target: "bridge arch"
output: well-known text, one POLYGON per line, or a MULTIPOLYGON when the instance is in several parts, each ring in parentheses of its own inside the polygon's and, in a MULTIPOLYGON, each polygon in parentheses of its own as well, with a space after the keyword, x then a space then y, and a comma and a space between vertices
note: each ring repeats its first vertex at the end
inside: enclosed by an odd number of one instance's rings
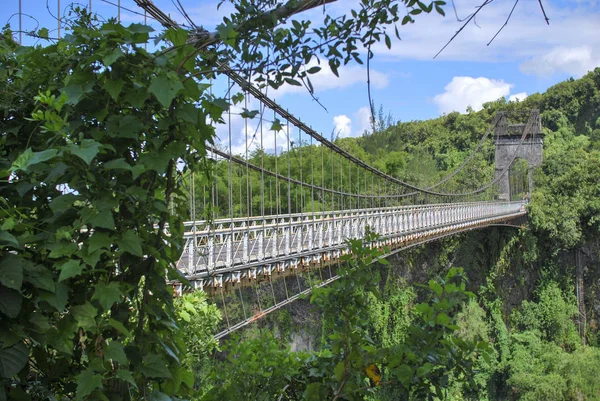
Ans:
POLYGON ((501 200, 510 200, 515 194, 511 194, 511 186, 509 169, 514 162, 522 159, 527 162, 527 184, 526 193, 530 195, 533 188, 533 170, 541 165, 543 160, 543 135, 539 110, 532 110, 528 120, 526 124, 509 124, 505 112, 500 112, 501 116, 495 130, 496 141, 495 144, 495 177, 503 176, 498 180, 499 190, 498 198, 501 200), (521 139, 526 130, 527 132, 525 138, 521 144, 521 139))

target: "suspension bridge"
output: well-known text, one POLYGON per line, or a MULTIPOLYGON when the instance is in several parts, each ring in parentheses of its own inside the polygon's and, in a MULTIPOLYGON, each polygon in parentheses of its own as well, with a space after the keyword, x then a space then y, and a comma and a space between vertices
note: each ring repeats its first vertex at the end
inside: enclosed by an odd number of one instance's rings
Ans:
MULTIPOLYGON (((532 189, 531 170, 540 164, 543 144, 541 122, 538 110, 532 110, 524 123, 509 124, 505 112, 497 114, 475 148, 455 170, 435 184, 420 188, 388 175, 358 159, 332 141, 328 140, 279 107, 276 103, 231 73, 247 99, 253 97, 259 101, 260 115, 255 129, 245 126, 245 148, 241 156, 233 150, 231 124, 217 144, 208 148, 214 167, 212 177, 198 189, 192 177, 190 187, 190 221, 186 223, 185 246, 177 267, 193 287, 211 294, 224 312, 224 328, 216 337, 222 337, 336 279, 336 271, 341 256, 348 252, 347 239, 364 238, 368 229, 380 236, 371 246, 386 250, 386 256, 423 243, 475 229, 509 222, 526 214, 526 198, 532 189), (482 149, 493 140, 495 168, 493 176, 486 176, 472 160, 481 157, 482 149), (530 162, 526 177, 511 177, 511 168, 519 157, 530 162), (262 129, 266 123, 281 126, 279 131, 262 129), (283 281, 283 290, 276 290, 273 283, 283 281), (195 216, 208 214, 210 218, 197 220, 195 216), (231 311, 232 302, 242 307, 231 311), (283 130, 283 143, 277 142, 283 130), (468 188, 467 180, 475 187, 468 188)), ((226 121, 231 121, 231 107, 226 121)))
MULTIPOLYGON (((209 293, 224 313, 223 328, 215 337, 221 338, 308 293, 335 280, 341 256, 348 252, 347 239, 364 238, 368 230, 376 233, 379 238, 368 246, 387 250, 386 256, 417 245, 467 231, 510 222, 526 214, 526 199, 533 186, 531 170, 541 164, 543 140, 539 110, 531 110, 529 115, 517 116, 517 122, 509 125, 509 116, 501 112, 495 116, 477 144, 460 165, 436 183, 419 187, 388 174, 370 165, 342 147, 338 141, 327 139, 280 106, 250 82, 225 66, 220 66, 227 78, 229 108, 223 121, 214 122, 219 136, 214 144, 207 144, 211 172, 206 176, 198 174, 188 176, 189 198, 189 221, 185 223, 185 246, 176 266, 192 288, 209 293), (513 167, 519 158, 528 161, 527 177, 514 177, 513 167), (490 155, 490 148, 494 158, 493 167, 485 171, 477 161, 490 155), (234 105, 231 93, 243 93, 243 104, 234 105), (237 122, 242 128, 242 139, 232 127, 237 122)), ((143 16, 157 21, 167 28, 180 27, 149 0, 134 0, 143 10, 143 16)), ((179 293, 190 289, 179 283, 173 283, 179 293)), ((61 18, 58 4, 58 32, 60 37, 61 18)))
MULTIPOLYGON (((368 245, 386 250, 384 257, 420 244, 475 229, 509 222, 526 214, 526 200, 518 198, 518 194, 530 194, 533 184, 531 170, 541 164, 543 140, 539 110, 532 110, 517 123, 509 124, 507 115, 501 112, 496 115, 474 149, 455 170, 432 185, 419 187, 387 174, 353 155, 334 141, 327 139, 280 106, 248 80, 224 65, 220 65, 228 81, 229 108, 225 116, 226 129, 220 129, 217 143, 207 146, 213 169, 210 180, 190 177, 190 220, 185 225, 185 245, 177 267, 193 288, 211 294, 222 310, 224 317, 222 330, 214 337, 221 338, 296 300, 306 294, 337 279, 336 271, 342 255, 348 252, 347 240, 364 238, 368 230, 378 234, 378 240, 368 245), (493 175, 486 175, 474 161, 481 157, 491 141, 495 150, 493 175), (525 159, 528 163, 526 189, 523 177, 510 177, 516 159, 525 159), (231 126, 234 117, 243 119, 243 139, 241 147, 234 146, 235 135, 231 126), (243 106, 236 109, 231 93, 243 93, 243 106), (249 104, 259 109, 257 115, 250 119, 249 104)), ((147 0, 135 0, 145 13, 167 28, 180 28, 178 24, 147 0)), ((184 291, 183 285, 177 284, 177 291, 184 291)))

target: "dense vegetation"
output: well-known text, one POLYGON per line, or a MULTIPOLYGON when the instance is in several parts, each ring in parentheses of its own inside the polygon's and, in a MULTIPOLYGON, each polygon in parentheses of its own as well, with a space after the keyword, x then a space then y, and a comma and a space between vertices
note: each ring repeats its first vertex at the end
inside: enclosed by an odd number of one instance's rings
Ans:
MULTIPOLYGON (((428 298, 417 283, 444 276, 449 266, 463 265, 470 280, 468 287, 478 295, 463 304, 462 311, 455 315, 458 330, 452 335, 465 341, 482 341, 489 344, 474 363, 473 384, 459 374, 451 373, 440 379, 444 389, 441 399, 514 400, 594 400, 600 398, 600 385, 596 379, 600 369, 597 322, 599 248, 600 184, 600 68, 579 79, 560 83, 542 94, 535 94, 518 103, 501 100, 485 104, 483 110, 466 114, 452 113, 433 120, 391 124, 380 114, 379 128, 357 139, 342 138, 338 143, 392 175, 423 183, 432 182, 459 164, 475 145, 497 111, 504 110, 513 115, 525 115, 530 108, 540 108, 544 127, 544 164, 535 174, 535 188, 529 208, 529 221, 523 230, 491 228, 475 235, 467 235, 406 252, 390 261, 392 265, 375 268, 379 283, 377 291, 366 293, 361 301, 367 322, 363 327, 370 341, 384 347, 411 346, 414 327, 422 316, 415 305, 428 298), (578 269, 586 290, 578 303, 575 284, 578 269)), ((223 397, 230 391, 240 397, 269 388, 277 391, 291 384, 284 377, 304 377, 301 367, 307 355, 287 351, 288 341, 298 342, 294 332, 310 330, 316 341, 310 347, 318 356, 330 348, 330 336, 337 337, 335 317, 325 311, 320 314, 307 307, 283 312, 260 323, 267 329, 279 333, 276 340, 253 329, 245 333, 245 340, 227 352, 236 357, 216 364, 215 373, 223 397), (257 362, 277 365, 291 357, 299 370, 254 372, 257 362), (271 344, 263 354, 259 345, 246 352, 242 344, 271 344), (305 313, 316 316, 307 328, 305 313), (249 389, 248 381, 256 384, 249 389), (253 355, 249 361, 243 355, 253 355)), ((423 393, 403 393, 395 384, 393 372, 383 368, 382 384, 361 397, 376 400, 423 399, 423 393)), ((493 148, 487 143, 482 158, 476 161, 483 169, 491 173, 493 148)), ((428 394, 435 397, 433 383, 428 394)))
MULTIPOLYGON (((206 168, 204 143, 211 140, 215 131, 205 123, 208 116, 217 121, 227 106, 191 76, 213 62, 188 57, 196 51, 183 31, 168 31, 166 38, 177 46, 167 52, 148 53, 141 46, 149 37, 150 28, 135 24, 126 28, 110 21, 100 26, 84 13, 65 40, 43 47, 21 47, 12 41, 8 32, 0 38, 1 199, 0 324, 0 399, 63 400, 277 399, 397 400, 404 399, 574 400, 599 398, 600 355, 596 312, 600 190, 600 69, 530 97, 521 103, 491 102, 481 112, 455 113, 434 120, 388 125, 359 139, 338 140, 343 146, 391 174, 422 184, 432 182, 457 165, 469 153, 497 110, 519 111, 539 106, 546 129, 546 161, 538 173, 530 207, 530 225, 517 234, 511 229, 488 229, 484 235, 459 237, 403 254, 400 260, 370 266, 380 251, 364 246, 375 236, 349 242, 353 252, 339 272, 343 279, 314 293, 311 301, 318 311, 311 334, 319 338, 315 349, 291 353, 287 342, 297 328, 288 310, 260 324, 287 324, 277 336, 260 332, 260 326, 221 346, 211 339, 221 315, 201 294, 189 294, 175 301, 165 278, 181 278, 173 264, 181 250, 182 219, 187 215, 183 175, 176 163, 206 168), (573 278, 585 277, 585 302, 576 302, 573 278)), ((252 34, 236 38, 235 26, 220 29, 229 50, 250 54, 252 34)), ((481 174, 492 176, 490 145, 476 161, 481 174)), ((355 59, 357 38, 345 35, 337 32, 355 59)), ((371 43, 388 37, 372 28, 364 40, 371 43)), ((284 46, 285 37, 271 38, 266 29, 259 38, 284 46)), ((417 9, 428 13, 441 2, 419 4, 417 9)), ((345 56, 330 54, 334 70, 345 56)), ((379 16, 374 26, 395 23, 379 16)), ((364 27, 366 15, 358 14, 355 23, 364 27)), ((301 192, 296 209, 307 208, 301 192)), ((275 85, 294 76, 278 76, 275 85)))

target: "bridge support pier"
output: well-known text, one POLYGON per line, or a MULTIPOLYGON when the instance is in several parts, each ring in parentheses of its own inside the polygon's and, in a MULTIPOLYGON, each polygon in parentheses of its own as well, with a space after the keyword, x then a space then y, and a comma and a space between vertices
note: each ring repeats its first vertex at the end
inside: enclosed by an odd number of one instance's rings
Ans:
POLYGON ((533 170, 542 164, 543 156, 543 135, 539 110, 532 110, 527 124, 508 124, 505 113, 501 112, 501 117, 495 129, 496 138, 495 157, 495 179, 502 175, 498 182, 499 189, 498 198, 501 200, 511 200, 509 169, 510 163, 519 158, 526 160, 528 164, 527 178, 529 195, 533 189, 533 170), (521 139, 526 130, 528 131, 524 140, 521 143, 521 139))

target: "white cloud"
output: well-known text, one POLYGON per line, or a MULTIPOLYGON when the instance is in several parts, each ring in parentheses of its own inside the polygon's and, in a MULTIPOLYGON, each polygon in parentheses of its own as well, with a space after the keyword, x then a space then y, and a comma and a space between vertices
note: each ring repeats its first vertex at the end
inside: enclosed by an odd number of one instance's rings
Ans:
POLYGON ((352 130, 352 120, 348 116, 341 114, 343 115, 338 115, 333 117, 333 125, 335 126, 334 133, 337 137, 346 137, 351 136, 352 130))
POLYGON ((600 66, 600 52, 594 52, 590 46, 567 47, 563 46, 559 46, 544 54, 533 58, 521 64, 520 68, 524 73, 541 76, 547 76, 556 73, 567 73, 579 77, 598 66, 600 66))
POLYGON ((523 101, 527 97, 527 93, 525 92, 521 92, 509 96, 508 100, 509 102, 513 102, 517 101, 519 102, 523 101))
MULTIPOLYGON (((518 61, 541 57, 555 48, 571 46, 575 43, 593 49, 600 49, 600 37, 598 29, 600 10, 593 2, 581 2, 577 5, 570 2, 547 2, 543 5, 551 21, 550 26, 545 23, 538 2, 520 2, 505 28, 488 47, 487 45, 506 19, 514 2, 497 2, 489 3, 477 16, 477 25, 470 23, 437 58, 444 60, 479 61, 518 61)), ((437 53, 464 23, 456 20, 451 7, 446 9, 447 17, 443 18, 436 14, 418 16, 415 23, 400 27, 401 42, 394 38, 392 49, 388 50, 382 43, 374 47, 377 56, 429 60, 437 53)), ((459 17, 463 18, 481 4, 481 0, 462 0, 455 2, 459 17)))
POLYGON ((444 87, 445 92, 435 96, 433 100, 438 106, 440 113, 448 113, 454 111, 465 112, 468 106, 477 111, 482 108, 483 103, 495 100, 501 97, 507 96, 510 92, 512 85, 500 80, 489 79, 484 77, 472 78, 474 77, 454 77, 450 83, 444 87))
POLYGON ((368 106, 364 106, 357 111, 355 115, 357 120, 358 120, 357 135, 361 135, 365 131, 371 131, 371 117, 372 117, 370 108, 368 106))

